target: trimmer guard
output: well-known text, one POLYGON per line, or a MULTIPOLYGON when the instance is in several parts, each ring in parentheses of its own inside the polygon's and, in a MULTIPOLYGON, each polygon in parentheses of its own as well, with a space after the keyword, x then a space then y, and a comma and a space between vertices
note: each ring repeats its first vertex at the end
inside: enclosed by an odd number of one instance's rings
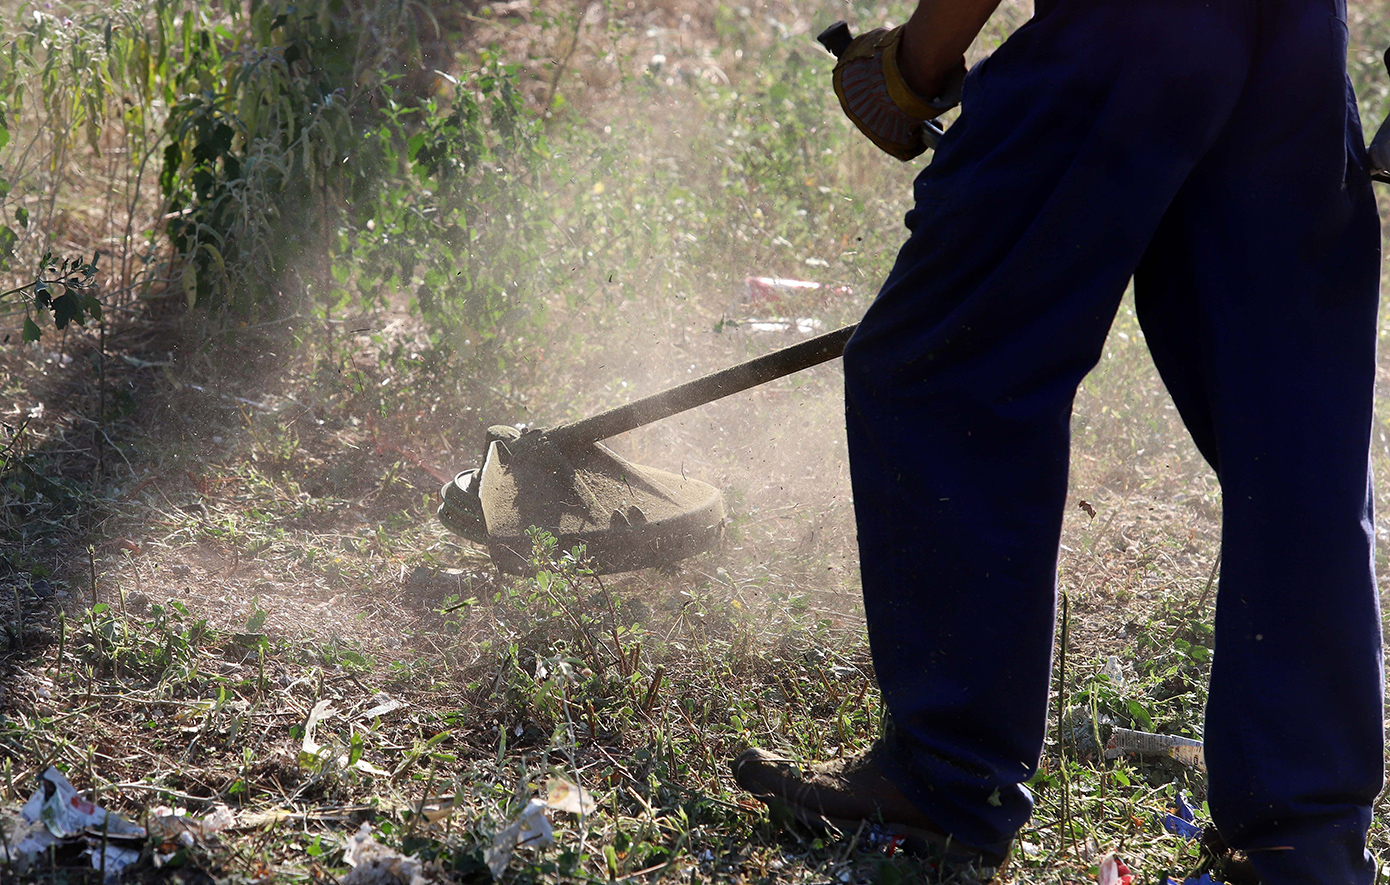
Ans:
POLYGON ((540 431, 521 432, 508 426, 490 427, 487 453, 482 468, 462 472, 445 486, 438 516, 449 530, 486 546, 495 564, 504 572, 524 575, 529 569, 530 542, 525 531, 536 526, 554 534, 562 551, 582 544, 599 573, 613 573, 667 565, 716 546, 723 535, 724 507, 720 491, 707 483, 627 461, 597 443, 562 448, 540 431))

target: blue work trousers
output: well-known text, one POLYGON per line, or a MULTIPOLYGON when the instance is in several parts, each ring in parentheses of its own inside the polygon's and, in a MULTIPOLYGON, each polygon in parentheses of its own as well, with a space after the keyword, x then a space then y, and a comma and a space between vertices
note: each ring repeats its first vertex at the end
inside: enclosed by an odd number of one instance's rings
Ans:
POLYGON ((1205 739, 1213 820, 1231 845, 1248 850, 1265 883, 1371 883, 1375 870, 1364 845, 1374 799, 1382 787, 1382 667, 1369 470, 1380 238, 1360 124, 1346 71, 1345 7, 1334 0, 1038 0, 1036 15, 967 76, 961 114, 916 182, 909 240, 844 354, 849 442, 868 631, 878 678, 895 724, 887 770, 923 811, 966 843, 995 847, 1015 833, 1032 811, 1024 781, 1035 772, 1045 733, 1059 540, 1067 488, 1069 424, 1075 389, 1096 362, 1122 295, 1132 277, 1139 320, 1157 367, 1184 421, 1222 483, 1223 547, 1205 739))

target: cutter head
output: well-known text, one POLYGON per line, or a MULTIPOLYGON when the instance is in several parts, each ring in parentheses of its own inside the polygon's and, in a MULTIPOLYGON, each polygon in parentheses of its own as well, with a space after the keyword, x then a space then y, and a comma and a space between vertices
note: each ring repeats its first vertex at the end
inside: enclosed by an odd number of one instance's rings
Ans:
POLYGON ((600 573, 621 572, 666 565, 714 547, 723 536, 724 508, 720 491, 707 483, 627 461, 596 442, 566 448, 535 429, 524 433, 505 425, 489 429, 489 443, 482 468, 462 472, 444 487, 438 516, 449 530, 486 546, 500 571, 522 575, 529 570, 530 542, 526 532, 533 525, 555 535, 560 550, 582 545, 600 573))

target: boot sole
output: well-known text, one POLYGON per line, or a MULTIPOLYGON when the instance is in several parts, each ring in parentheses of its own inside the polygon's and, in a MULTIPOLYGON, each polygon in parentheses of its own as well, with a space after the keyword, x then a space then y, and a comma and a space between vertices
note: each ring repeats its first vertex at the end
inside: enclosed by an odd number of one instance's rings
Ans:
POLYGON ((891 822, 841 819, 818 813, 775 796, 755 796, 761 801, 788 817, 821 834, 833 831, 842 835, 855 834, 866 824, 889 836, 901 838, 900 849, 914 856, 938 860, 944 868, 968 869, 986 882, 1001 874, 1007 867, 1011 855, 1012 845, 1002 858, 992 857, 966 847, 949 836, 934 831, 891 822))

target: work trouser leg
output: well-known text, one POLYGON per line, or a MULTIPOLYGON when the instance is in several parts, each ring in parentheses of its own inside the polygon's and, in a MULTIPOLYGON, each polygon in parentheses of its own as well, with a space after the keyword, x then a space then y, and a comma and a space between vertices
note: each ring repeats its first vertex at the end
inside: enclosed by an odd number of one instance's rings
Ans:
MULTIPOLYGON (((1065 493, 1069 415, 1076 384, 1095 363, 1120 293, 1192 169, 1224 138, 1265 36, 1255 4, 1064 2, 1047 6, 968 79, 964 112, 917 183, 917 206, 907 219, 913 234, 846 354, 847 415, 870 639, 881 686, 896 726, 889 771, 924 811, 965 841, 985 846, 1011 836, 1031 810, 1022 782, 1034 771, 1044 731, 1056 553, 1065 493)), ((1306 4, 1327 39, 1298 47, 1290 63, 1296 70, 1324 63, 1336 38, 1324 8, 1306 4)))
POLYGON ((1036 769, 1044 733, 1054 608, 1056 558, 1066 489, 1071 406, 1077 385, 1097 360, 1119 299, 1164 213, 1191 169, 1219 137, 1241 91, 1254 44, 1251 3, 1063 1, 1036 16, 967 77, 962 112, 915 185, 916 206, 906 217, 911 236, 845 352, 847 421, 866 613, 877 677, 895 726, 887 767, 922 810, 965 842, 987 847, 1010 838, 1032 810, 1024 782, 1036 769))
POLYGON ((1225 137, 1204 157, 1173 204, 1136 275, 1137 311, 1156 362, 1199 447, 1219 473, 1223 491, 1223 556, 1216 616, 1216 642, 1205 734, 1213 817, 1228 842, 1248 851, 1264 882, 1369 882, 1375 873, 1363 846, 1374 799, 1381 787, 1382 745, 1380 620, 1372 564, 1373 531, 1368 467, 1379 267, 1379 229, 1353 100, 1342 70, 1346 33, 1322 6, 1302 18, 1278 16, 1288 4, 1268 5, 1260 51, 1225 137), (1332 43, 1323 59, 1308 56, 1309 35, 1330 34, 1332 43))

